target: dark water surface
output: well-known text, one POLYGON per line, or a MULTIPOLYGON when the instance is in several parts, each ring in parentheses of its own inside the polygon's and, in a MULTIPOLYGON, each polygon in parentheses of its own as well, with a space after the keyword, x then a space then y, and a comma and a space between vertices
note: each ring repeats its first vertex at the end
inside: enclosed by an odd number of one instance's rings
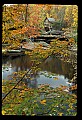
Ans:
MULTIPOLYGON (((36 75, 32 76, 34 77, 33 80, 28 80, 30 79, 25 80, 26 83, 28 87, 36 88, 41 84, 48 84, 52 87, 55 88, 60 86, 61 85, 69 86, 70 84, 70 80, 73 76, 74 71, 72 65, 66 62, 62 61, 59 59, 55 57, 52 56, 50 57, 42 63, 39 67, 41 68, 40 73, 39 71, 36 75)), ((24 71, 28 70, 31 67, 32 63, 29 56, 20 56, 22 57, 17 57, 13 59, 14 58, 2 58, 2 79, 7 80, 11 79, 8 76, 12 74, 13 72, 24 71)))

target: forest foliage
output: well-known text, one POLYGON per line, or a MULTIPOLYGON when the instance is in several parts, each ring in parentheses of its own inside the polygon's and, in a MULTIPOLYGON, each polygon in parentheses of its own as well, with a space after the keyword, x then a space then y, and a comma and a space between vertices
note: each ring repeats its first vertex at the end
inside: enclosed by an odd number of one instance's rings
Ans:
POLYGON ((52 17, 56 20, 55 24, 54 24, 57 29, 61 29, 60 28, 64 30, 64 29, 69 28, 74 30, 77 31, 78 25, 78 6, 76 5, 60 5, 42 4, 13 4, 10 6, 6 6, 4 3, 3 7, 2 18, 2 42, 4 43, 6 42, 11 43, 11 41, 16 43, 21 41, 19 40, 25 37, 31 38, 29 37, 35 37, 41 34, 41 30, 44 30, 44 24, 43 24, 46 17, 52 17))

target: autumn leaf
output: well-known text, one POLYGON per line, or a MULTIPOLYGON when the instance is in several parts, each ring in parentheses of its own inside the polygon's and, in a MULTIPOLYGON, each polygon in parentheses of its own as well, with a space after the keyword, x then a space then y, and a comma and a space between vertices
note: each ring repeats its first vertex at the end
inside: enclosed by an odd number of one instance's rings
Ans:
POLYGON ((37 114, 32 114, 32 116, 35 116, 37 114))
POLYGON ((57 114, 60 116, 62 116, 63 113, 61 112, 57 114))
POLYGON ((54 77, 54 80, 58 80, 58 77, 54 77))
POLYGON ((2 92, 4 92, 5 91, 7 87, 6 86, 2 86, 2 92))
POLYGON ((71 109, 73 108, 72 103, 70 103, 69 106, 71 109))
POLYGON ((70 87, 71 90, 76 90, 77 88, 77 84, 70 87))
POLYGON ((5 115, 6 111, 2 110, 2 115, 5 115))
POLYGON ((30 80, 34 80, 34 78, 30 78, 30 80))
POLYGON ((64 57, 67 57, 68 55, 69 54, 64 54, 64 57))
POLYGON ((12 111, 12 109, 11 108, 7 108, 7 111, 12 111))
POLYGON ((46 104, 46 100, 41 100, 40 103, 45 105, 46 104))

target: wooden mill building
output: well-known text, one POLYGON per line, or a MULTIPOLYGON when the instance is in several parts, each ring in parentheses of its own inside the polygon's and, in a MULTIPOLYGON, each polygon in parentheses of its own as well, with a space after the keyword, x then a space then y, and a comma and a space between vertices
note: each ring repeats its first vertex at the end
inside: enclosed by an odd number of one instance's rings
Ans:
POLYGON ((44 21, 44 27, 46 31, 46 32, 53 29, 53 24, 55 23, 55 19, 53 18, 48 18, 46 17, 44 21))

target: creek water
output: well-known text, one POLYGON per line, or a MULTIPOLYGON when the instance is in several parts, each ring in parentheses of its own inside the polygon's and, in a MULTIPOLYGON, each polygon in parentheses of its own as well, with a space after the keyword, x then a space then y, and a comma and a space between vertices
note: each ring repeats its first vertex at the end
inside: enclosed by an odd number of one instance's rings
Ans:
MULTIPOLYGON (((73 76, 74 70, 71 64, 68 63, 63 61, 58 58, 52 56, 47 59, 41 64, 40 64, 39 68, 41 68, 41 69, 35 76, 35 74, 31 77, 33 77, 33 80, 25 79, 25 84, 27 84, 27 86, 33 88, 37 88, 39 85, 44 84, 49 84, 51 88, 52 87, 55 88, 60 86, 61 85, 67 86, 71 85, 70 82, 70 80, 73 76)), ((13 72, 24 71, 25 71, 29 70, 32 64, 30 57, 26 55, 27 56, 22 56, 14 58, 2 58, 2 79, 5 80, 9 80, 12 79, 8 76, 12 75, 13 72)))

